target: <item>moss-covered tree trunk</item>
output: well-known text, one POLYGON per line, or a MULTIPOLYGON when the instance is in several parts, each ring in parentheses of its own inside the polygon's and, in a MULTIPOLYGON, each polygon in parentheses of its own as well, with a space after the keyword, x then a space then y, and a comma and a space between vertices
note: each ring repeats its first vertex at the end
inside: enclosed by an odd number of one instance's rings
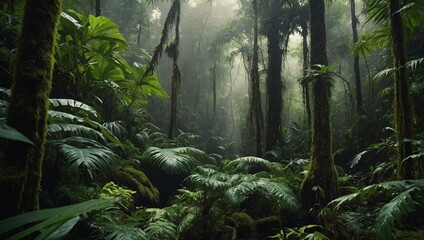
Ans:
POLYGON ((410 85, 406 65, 406 58, 405 43, 401 13, 399 12, 400 8, 400 0, 390 0, 390 21, 392 44, 392 49, 394 61, 394 66, 397 70, 395 73, 395 81, 394 85, 395 97, 395 117, 396 139, 398 150, 398 176, 402 179, 414 179, 414 163, 412 159, 404 161, 405 158, 413 153, 413 145, 409 142, 404 142, 405 139, 414 139, 413 118, 413 111, 410 93, 410 85))
POLYGON ((48 105, 48 99, 51 87, 53 64, 53 48, 57 25, 60 13, 61 0, 26 0, 21 34, 18 44, 10 104, 8 110, 7 123, 17 129, 34 142, 34 146, 19 142, 9 142, 6 148, 5 157, 2 162, 0 181, 0 189, 2 201, 0 205, 0 213, 2 218, 23 212, 39 209, 39 195, 42 172, 42 162, 44 154, 44 146, 47 129, 46 124, 48 105))
MULTIPOLYGON (((313 105, 311 157, 310 169, 301 186, 300 193, 302 208, 307 211, 316 206, 321 207, 325 206, 328 202, 336 197, 338 192, 337 174, 332 154, 332 143, 330 119, 330 109, 331 87, 330 81, 322 76, 318 76, 313 80, 312 87, 312 95, 313 105)), ((323 0, 310 0, 311 44, 311 58, 310 62, 312 66, 318 64, 328 65, 326 49, 325 5, 323 0)))

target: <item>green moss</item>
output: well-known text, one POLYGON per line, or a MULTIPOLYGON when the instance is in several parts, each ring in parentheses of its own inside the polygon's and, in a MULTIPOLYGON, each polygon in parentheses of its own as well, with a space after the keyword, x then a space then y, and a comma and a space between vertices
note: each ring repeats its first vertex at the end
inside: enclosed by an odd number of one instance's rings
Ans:
POLYGON ((127 167, 114 173, 114 177, 115 181, 121 185, 123 185, 132 190, 137 191, 137 197, 140 202, 144 205, 148 204, 157 204, 159 201, 159 191, 155 188, 147 177, 143 172, 132 167, 127 167))
POLYGON ((237 235, 238 238, 250 237, 251 236, 256 232, 255 221, 247 214, 243 212, 233 213, 232 217, 236 223, 237 235))

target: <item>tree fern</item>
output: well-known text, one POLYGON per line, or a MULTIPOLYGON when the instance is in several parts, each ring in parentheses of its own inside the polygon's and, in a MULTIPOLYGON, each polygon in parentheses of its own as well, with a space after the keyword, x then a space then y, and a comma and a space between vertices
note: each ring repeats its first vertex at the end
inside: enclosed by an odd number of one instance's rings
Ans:
POLYGON ((158 168, 170 174, 187 174, 199 163, 193 155, 205 155, 205 153, 198 149, 190 147, 166 148, 150 147, 144 152, 142 157, 145 162, 149 163, 158 168))

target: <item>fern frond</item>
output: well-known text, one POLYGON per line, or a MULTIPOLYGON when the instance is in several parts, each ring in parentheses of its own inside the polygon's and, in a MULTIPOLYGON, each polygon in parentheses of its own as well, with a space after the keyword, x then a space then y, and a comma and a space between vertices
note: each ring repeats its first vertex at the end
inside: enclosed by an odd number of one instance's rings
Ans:
POLYGON ((387 197, 391 197, 395 193, 399 193, 407 190, 415 186, 420 186, 424 184, 424 180, 401 180, 399 181, 384 182, 377 184, 370 185, 366 187, 361 189, 357 192, 340 197, 330 202, 327 207, 329 207, 332 209, 337 210, 343 205, 353 202, 359 202, 371 197, 376 197, 374 196, 382 195, 387 197))
POLYGON ((374 81, 379 80, 380 80, 385 77, 394 73, 396 69, 394 68, 388 68, 386 69, 385 69, 376 74, 373 79, 374 81))
POLYGON ((155 220, 149 223, 148 224, 144 231, 149 235, 150 239, 163 239, 176 240, 178 239, 177 228, 175 224, 171 222, 164 218, 155 218, 155 220))
POLYGON ((393 239, 392 230, 393 232, 394 223, 402 217, 414 211, 418 203, 413 200, 411 193, 417 190, 417 188, 414 187, 402 192, 381 208, 377 217, 377 221, 375 231, 378 239, 393 239))
POLYGON ((292 213, 295 213, 299 211, 299 204, 297 200, 296 196, 294 193, 285 183, 281 182, 276 182, 263 179, 262 178, 263 184, 263 186, 266 190, 271 199, 275 200, 277 202, 279 209, 277 210, 285 210, 292 213))
POLYGON ((224 191, 230 187, 231 187, 231 183, 228 180, 230 179, 230 175, 226 174, 210 168, 202 167, 197 167, 194 174, 190 175, 186 180, 189 186, 193 186, 197 189, 208 191, 224 191))

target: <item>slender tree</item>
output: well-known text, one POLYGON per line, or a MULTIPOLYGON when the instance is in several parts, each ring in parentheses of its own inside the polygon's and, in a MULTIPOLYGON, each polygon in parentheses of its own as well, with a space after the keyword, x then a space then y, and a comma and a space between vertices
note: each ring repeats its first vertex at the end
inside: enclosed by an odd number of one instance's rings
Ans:
MULTIPOLYGON (((179 29, 180 25, 181 5, 180 0, 173 0, 169 11, 168 12, 162 31, 161 38, 159 43, 156 47, 154 53, 150 62, 147 69, 141 79, 143 79, 153 72, 159 61, 160 57, 165 50, 168 56, 172 59, 173 63, 173 71, 171 85, 171 110, 170 123, 168 133, 168 138, 173 138, 177 128, 177 108, 178 96, 182 79, 182 75, 179 68, 178 61, 179 53, 180 33, 179 29), (173 27, 175 25, 175 34, 174 41, 170 43, 166 46, 169 36, 170 31, 173 27)), ((128 111, 134 101, 133 101, 126 107, 128 111)), ((151 0, 147 2, 152 2, 151 0)))
POLYGON ((5 156, 2 162, 0 178, 0 191, 7 194, 3 195, 0 207, 1 218, 27 211, 39 209, 39 199, 40 183, 42 175, 42 165, 44 154, 44 146, 47 129, 47 119, 48 101, 52 80, 54 40, 60 14, 61 0, 26 0, 21 32, 17 50, 12 89, 12 93, 8 110, 7 121, 9 125, 14 127, 34 142, 34 146, 19 142, 9 142, 6 147, 5 156))
POLYGON ((394 61, 394 66, 396 70, 394 83, 395 101, 395 116, 396 138, 398 153, 398 176, 402 179, 414 179, 414 169, 413 160, 404 161, 405 158, 413 153, 413 148, 412 143, 403 141, 406 139, 414 139, 413 118, 413 109, 410 94, 410 83, 406 66, 406 61, 405 40, 401 12, 400 13, 401 6, 399 0, 390 0, 389 4, 391 36, 392 42, 392 50, 394 61))
POLYGON ((96 17, 101 15, 101 0, 95 0, 95 15, 96 17))
POLYGON ((175 0, 172 5, 173 14, 175 14, 174 18, 175 30, 175 37, 173 42, 167 47, 166 51, 169 57, 171 57, 173 61, 172 87, 171 94, 171 109, 170 124, 168 134, 168 138, 173 138, 176 133, 177 127, 177 112, 178 94, 179 94, 182 77, 179 67, 178 63, 179 51, 180 33, 179 29, 181 8, 179 0, 175 0))
POLYGON ((258 67, 259 61, 258 52, 259 48, 258 43, 258 4, 257 0, 253 0, 254 16, 254 31, 253 54, 251 74, 251 78, 252 84, 250 84, 251 88, 251 101, 250 105, 251 107, 249 115, 249 120, 252 124, 252 126, 255 121, 256 131, 256 155, 261 157, 262 153, 262 146, 261 142, 262 134, 261 135, 263 124, 263 116, 261 104, 261 98, 259 80, 259 72, 258 67))
MULTIPOLYGON (((300 193, 302 208, 308 211, 315 206, 325 206, 328 202, 336 197, 338 192, 337 175, 332 153, 332 143, 330 119, 330 110, 331 84, 330 80, 323 75, 316 75, 313 80, 312 85, 312 94, 313 106, 311 156, 311 162, 309 170, 301 186, 300 193)), ((310 62, 313 68, 318 64, 323 65, 328 65, 326 47, 326 38, 325 9, 324 0, 310 0, 310 34, 311 40, 310 47, 311 49, 310 62)))
MULTIPOLYGON (((357 51, 354 55, 354 74, 355 78, 356 96, 356 107, 357 113, 358 115, 362 115, 364 114, 363 107, 362 95, 361 82, 360 74, 359 61, 359 57, 357 51)), ((350 0, 351 18, 351 25, 352 29, 353 43, 355 43, 358 41, 357 24, 358 20, 356 16, 355 9, 355 0, 350 0)))
MULTIPOLYGON (((306 76, 307 72, 308 67, 309 69, 308 50, 308 45, 307 41, 308 31, 307 10, 307 8, 303 6, 299 8, 301 12, 300 17, 300 24, 302 40, 303 65, 303 76, 306 76)), ((309 81, 304 81, 303 83, 302 81, 303 96, 307 117, 307 121, 308 127, 311 127, 311 113, 310 100, 309 85, 309 81)))
POLYGON ((270 15, 267 22, 266 35, 268 42, 268 62, 267 91, 267 108, 266 141, 265 150, 271 150, 281 138, 281 128, 282 98, 282 85, 281 81, 282 59, 282 50, 280 46, 282 38, 281 39, 280 29, 281 13, 282 13, 280 0, 272 0, 268 5, 268 10, 270 15))

